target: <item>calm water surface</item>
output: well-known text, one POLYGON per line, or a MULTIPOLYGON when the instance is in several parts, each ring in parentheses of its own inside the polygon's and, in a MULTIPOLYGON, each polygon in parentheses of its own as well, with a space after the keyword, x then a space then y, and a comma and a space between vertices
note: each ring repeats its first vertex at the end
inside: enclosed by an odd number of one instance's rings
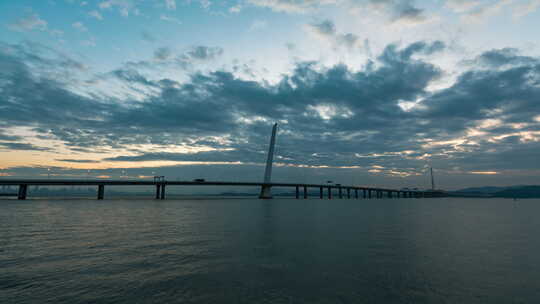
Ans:
POLYGON ((210 200, 104 200, 30 200, 26 201, 0 200, 0 303, 540 303, 540 200, 469 199, 291 200, 214 199, 210 200))

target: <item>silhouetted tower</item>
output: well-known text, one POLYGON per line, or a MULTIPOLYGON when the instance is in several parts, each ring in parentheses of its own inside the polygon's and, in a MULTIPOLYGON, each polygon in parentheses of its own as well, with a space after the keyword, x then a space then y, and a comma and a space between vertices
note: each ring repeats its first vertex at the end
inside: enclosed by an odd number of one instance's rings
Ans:
POLYGON ((433 172, 433 168, 431 166, 430 170, 431 176, 431 180, 432 190, 435 190, 435 185, 433 172))
MULTIPOLYGON (((275 123, 273 127, 268 154, 265 171, 264 178, 264 184, 271 184, 271 178, 273 158, 277 128, 278 123, 275 123)), ((264 199, 268 199, 272 198, 271 191, 271 186, 267 185, 262 185, 261 192, 259 198, 264 199)))

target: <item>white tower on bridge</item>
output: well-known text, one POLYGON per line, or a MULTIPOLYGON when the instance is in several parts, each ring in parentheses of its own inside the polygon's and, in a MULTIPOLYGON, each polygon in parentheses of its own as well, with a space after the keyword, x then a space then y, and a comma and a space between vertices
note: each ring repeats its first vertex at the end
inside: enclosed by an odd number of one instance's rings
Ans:
POLYGON ((267 185, 271 183, 271 177, 272 169, 273 157, 275 146, 275 141, 277 129, 277 123, 275 123, 273 127, 268 154, 265 171, 264 178, 264 184, 261 189, 261 192, 259 198, 264 199, 271 199, 272 197, 271 190, 271 186, 267 185))

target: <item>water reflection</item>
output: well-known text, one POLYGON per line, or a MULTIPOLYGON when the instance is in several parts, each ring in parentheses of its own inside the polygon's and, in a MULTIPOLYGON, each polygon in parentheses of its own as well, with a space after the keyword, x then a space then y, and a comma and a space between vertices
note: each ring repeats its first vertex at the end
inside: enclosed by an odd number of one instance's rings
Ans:
POLYGON ((455 199, 395 200, 266 200, 244 200, 138 201, 117 200, 113 201, 4 201, 0 207, 0 298, 10 303, 48 302, 55 303, 130 303, 140 301, 152 303, 238 303, 281 302, 292 303, 379 302, 403 303, 460 302, 468 303, 485 302, 494 303, 533 302, 540 297, 540 240, 536 238, 540 225, 535 216, 540 210, 539 200, 523 201, 517 206, 504 200, 459 200, 455 199))

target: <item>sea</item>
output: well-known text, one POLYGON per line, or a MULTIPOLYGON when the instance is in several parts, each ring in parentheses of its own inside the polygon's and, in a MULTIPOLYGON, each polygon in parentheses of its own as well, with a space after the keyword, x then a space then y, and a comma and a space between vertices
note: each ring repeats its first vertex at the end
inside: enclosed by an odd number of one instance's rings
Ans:
POLYGON ((141 199, 58 199, 0 200, 0 303, 347 303, 540 303, 540 200, 446 198, 426 199, 306 199, 284 199, 262 200, 247 198, 186 198, 161 200, 141 199))

